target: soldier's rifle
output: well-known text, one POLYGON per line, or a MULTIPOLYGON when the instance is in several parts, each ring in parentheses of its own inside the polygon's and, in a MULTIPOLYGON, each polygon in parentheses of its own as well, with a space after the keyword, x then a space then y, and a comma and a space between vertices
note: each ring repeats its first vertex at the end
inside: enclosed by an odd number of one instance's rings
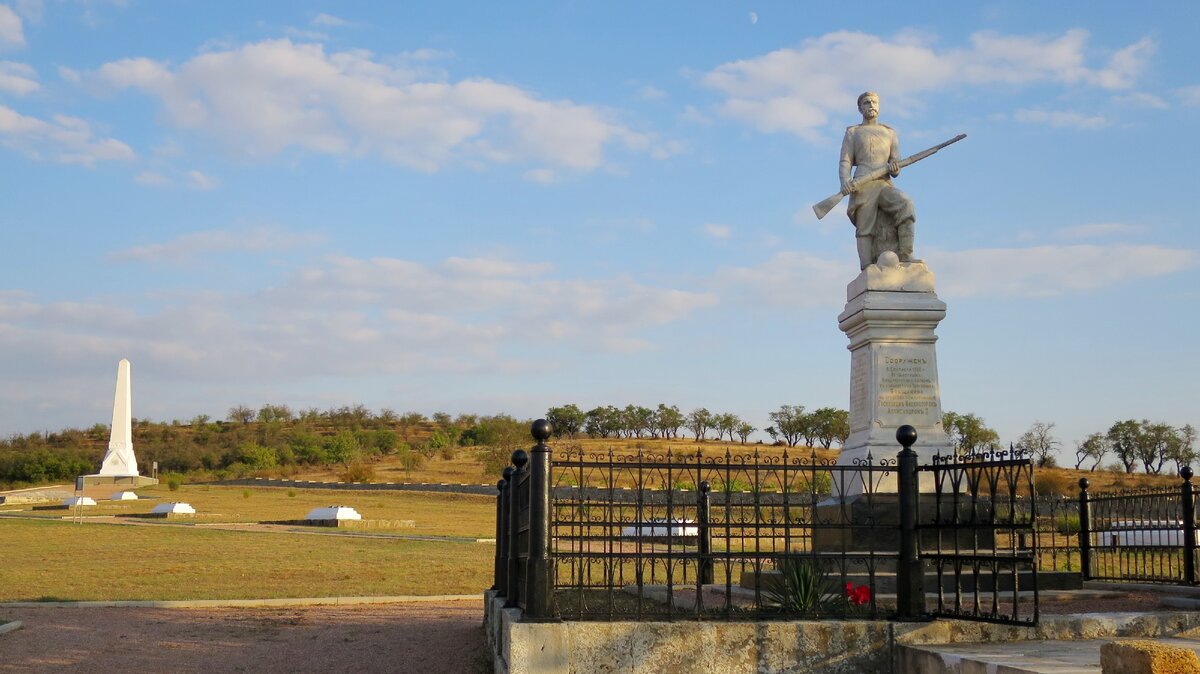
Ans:
MULTIPOLYGON (((902 168, 933 155, 941 149, 946 147, 965 138, 967 134, 959 134, 952 139, 915 154, 897 161, 898 168, 902 168)), ((817 218, 821 219, 841 201, 850 192, 840 191, 814 205, 813 210, 817 218)), ((854 179, 855 184, 862 184, 872 180, 880 179, 889 174, 888 165, 884 167, 870 171, 854 179)))

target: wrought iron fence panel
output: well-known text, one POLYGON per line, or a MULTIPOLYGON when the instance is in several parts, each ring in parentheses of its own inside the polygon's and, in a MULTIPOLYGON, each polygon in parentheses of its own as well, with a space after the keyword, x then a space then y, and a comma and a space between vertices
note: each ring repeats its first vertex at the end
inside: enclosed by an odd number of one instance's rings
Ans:
POLYGON ((1080 481, 1080 509, 1083 514, 1080 538, 1081 546, 1086 546, 1085 578, 1092 580, 1186 584, 1197 585, 1196 505, 1191 485, 1192 470, 1186 466, 1181 472, 1182 484, 1176 487, 1162 487, 1093 494, 1088 491, 1086 479, 1080 481))
POLYGON ((932 568, 936 584, 936 606, 932 615, 1013 624, 1036 624, 1038 619, 1037 536, 1038 503, 1033 490, 1033 464, 1026 454, 1009 449, 962 455, 940 455, 918 470, 928 475, 933 489, 919 495, 918 524, 921 547, 920 555, 932 568))
POLYGON ((699 452, 586 452, 576 449, 558 453, 554 465, 551 509, 556 609, 564 619, 705 619, 881 616, 885 609, 877 602, 877 576, 896 551, 859 550, 847 544, 814 548, 814 531, 856 528, 868 530, 860 538, 871 539, 870 530, 885 528, 871 522, 856 524, 817 507, 835 486, 873 484, 894 469, 894 461, 842 467, 816 457, 766 456, 756 451, 709 455, 699 452))

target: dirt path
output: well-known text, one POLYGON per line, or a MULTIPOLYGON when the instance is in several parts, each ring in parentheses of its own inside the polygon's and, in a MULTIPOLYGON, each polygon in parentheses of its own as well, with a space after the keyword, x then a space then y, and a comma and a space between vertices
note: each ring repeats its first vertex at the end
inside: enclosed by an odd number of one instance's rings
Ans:
POLYGON ((71 608, 44 607, 0 610, 0 618, 24 622, 23 629, 0 636, 0 673, 17 672, 346 672, 479 673, 491 671, 483 632, 481 600, 449 602, 326 607, 227 609, 71 608))

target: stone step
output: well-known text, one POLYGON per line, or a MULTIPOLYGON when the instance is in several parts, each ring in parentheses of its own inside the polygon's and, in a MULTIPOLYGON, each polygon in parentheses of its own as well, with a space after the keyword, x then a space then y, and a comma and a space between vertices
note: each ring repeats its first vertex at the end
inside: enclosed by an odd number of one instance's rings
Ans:
MULTIPOLYGON (((967 643, 936 645, 898 645, 897 650, 897 671, 907 674, 1101 674, 1100 651, 1104 644, 1121 639, 1052 641, 1027 641, 1003 643, 967 643)), ((1159 638, 1154 641, 1169 645, 1188 648, 1200 654, 1200 640, 1175 638, 1159 638)))
MULTIPOLYGON (((1038 587, 1039 591, 1050 590, 1077 590, 1083 587, 1081 575, 1076 572, 1039 572, 1038 577, 1038 587)), ((875 592, 883 594, 893 594, 896 590, 896 573, 884 571, 874 573, 875 592)), ((858 573, 836 574, 831 577, 839 583, 850 582, 856 585, 868 585, 872 579, 866 572, 858 573)), ((924 585, 925 592, 934 593, 938 592, 938 580, 935 572, 927 568, 925 572, 924 585)), ((760 581, 760 575, 753 572, 743 572, 740 583, 741 587, 753 590, 760 581)), ((1029 572, 1018 572, 1018 587, 1023 590, 1032 589, 1032 578, 1029 572)), ((975 588, 974 576, 964 573, 960 580, 962 592, 973 592, 975 588)), ((1011 574, 1002 573, 999 577, 999 588, 1001 592, 1009 591, 1013 588, 1011 574)), ((991 592, 993 585, 992 575, 980 574, 980 592, 991 592)), ((952 574, 944 574, 942 585, 944 591, 953 592, 956 581, 952 574)), ((779 578, 779 572, 771 570, 761 572, 761 578, 779 578)))

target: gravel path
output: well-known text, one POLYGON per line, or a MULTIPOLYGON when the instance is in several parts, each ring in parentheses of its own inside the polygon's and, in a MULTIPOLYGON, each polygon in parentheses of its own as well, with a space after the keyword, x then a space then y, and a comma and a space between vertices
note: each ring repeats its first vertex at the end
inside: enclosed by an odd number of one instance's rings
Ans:
POLYGON ((491 671, 483 630, 481 600, 445 602, 327 607, 184 609, 116 608, 24 608, 0 609, 0 618, 23 621, 22 629, 0 636, 0 672, 237 672, 390 672, 478 674, 491 671))

